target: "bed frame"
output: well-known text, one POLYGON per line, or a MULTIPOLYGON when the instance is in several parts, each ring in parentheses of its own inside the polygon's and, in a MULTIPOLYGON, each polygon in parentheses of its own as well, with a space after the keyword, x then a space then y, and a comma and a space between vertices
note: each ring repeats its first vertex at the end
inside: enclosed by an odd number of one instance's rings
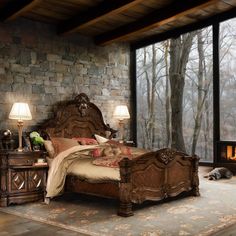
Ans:
MULTIPOLYGON (((167 148, 153 152, 149 152, 140 156, 132 160, 125 158, 119 163, 121 180, 117 182, 91 183, 81 180, 75 176, 71 175, 67 176, 65 187, 66 191, 89 194, 104 197, 118 199, 119 201, 118 215, 127 217, 133 215, 132 206, 133 203, 142 203, 147 200, 157 201, 179 195, 181 193, 186 192, 190 195, 199 196, 198 160, 200 159, 196 156, 190 156, 184 153, 171 149, 167 148)), ((55 117, 44 124, 41 130, 46 131, 46 135, 50 137, 64 137, 71 138, 76 136, 83 137, 93 137, 94 133, 104 136, 109 132, 111 138, 117 132, 104 123, 102 113, 96 105, 90 102, 87 94, 81 93, 72 100, 60 105, 55 113, 55 117)))

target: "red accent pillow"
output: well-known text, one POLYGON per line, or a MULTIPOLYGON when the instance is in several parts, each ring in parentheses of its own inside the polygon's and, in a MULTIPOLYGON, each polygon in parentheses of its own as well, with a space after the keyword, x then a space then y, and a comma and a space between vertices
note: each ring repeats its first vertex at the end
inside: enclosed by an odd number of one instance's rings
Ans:
POLYGON ((97 145, 98 144, 97 140, 96 140, 92 138, 85 138, 79 137, 76 137, 72 138, 72 139, 77 141, 79 144, 84 145, 97 145))
POLYGON ((102 155, 102 149, 98 148, 91 151, 93 152, 91 153, 94 158, 101 157, 102 155))

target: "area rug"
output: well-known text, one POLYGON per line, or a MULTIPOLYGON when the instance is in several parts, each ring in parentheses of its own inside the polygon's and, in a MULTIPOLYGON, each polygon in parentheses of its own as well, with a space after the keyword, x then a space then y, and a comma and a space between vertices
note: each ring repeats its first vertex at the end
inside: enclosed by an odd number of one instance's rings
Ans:
POLYGON ((200 177, 200 187, 201 197, 187 197, 172 201, 157 204, 150 203, 135 207, 134 212, 134 216, 126 218, 116 216, 117 202, 112 200, 104 199, 73 194, 68 194, 54 200, 48 205, 41 203, 36 203, 0 208, 1 211, 38 221, 68 229, 81 233, 89 235, 104 236, 118 236, 122 235, 129 236, 159 236, 163 235, 168 236, 175 235, 196 235, 201 236, 212 235, 216 232, 235 223, 236 223, 236 176, 229 180, 210 181, 200 177))

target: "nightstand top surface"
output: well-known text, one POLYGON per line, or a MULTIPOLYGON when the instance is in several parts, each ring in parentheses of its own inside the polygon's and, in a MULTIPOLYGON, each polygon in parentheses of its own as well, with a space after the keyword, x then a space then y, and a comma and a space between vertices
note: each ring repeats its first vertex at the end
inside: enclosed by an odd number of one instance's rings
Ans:
POLYGON ((20 152, 16 150, 10 150, 0 149, 0 155, 5 155, 7 154, 16 156, 17 154, 17 156, 20 155, 18 156, 25 155, 29 156, 32 155, 41 155, 46 153, 47 152, 42 150, 38 151, 24 151, 20 152))

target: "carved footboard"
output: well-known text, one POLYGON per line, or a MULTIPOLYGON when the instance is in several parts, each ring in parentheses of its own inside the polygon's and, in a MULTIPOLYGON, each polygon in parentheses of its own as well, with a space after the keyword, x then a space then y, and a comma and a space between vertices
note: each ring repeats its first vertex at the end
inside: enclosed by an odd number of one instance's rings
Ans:
POLYGON ((133 215, 132 208, 132 203, 141 203, 147 200, 156 201, 176 196, 183 192, 188 192, 195 196, 199 196, 198 162, 199 158, 196 156, 188 156, 187 154, 166 148, 153 152, 147 153, 132 160, 125 158, 120 163, 120 173, 121 177, 119 197, 120 199, 120 204, 118 214, 122 216, 129 216, 133 215))

